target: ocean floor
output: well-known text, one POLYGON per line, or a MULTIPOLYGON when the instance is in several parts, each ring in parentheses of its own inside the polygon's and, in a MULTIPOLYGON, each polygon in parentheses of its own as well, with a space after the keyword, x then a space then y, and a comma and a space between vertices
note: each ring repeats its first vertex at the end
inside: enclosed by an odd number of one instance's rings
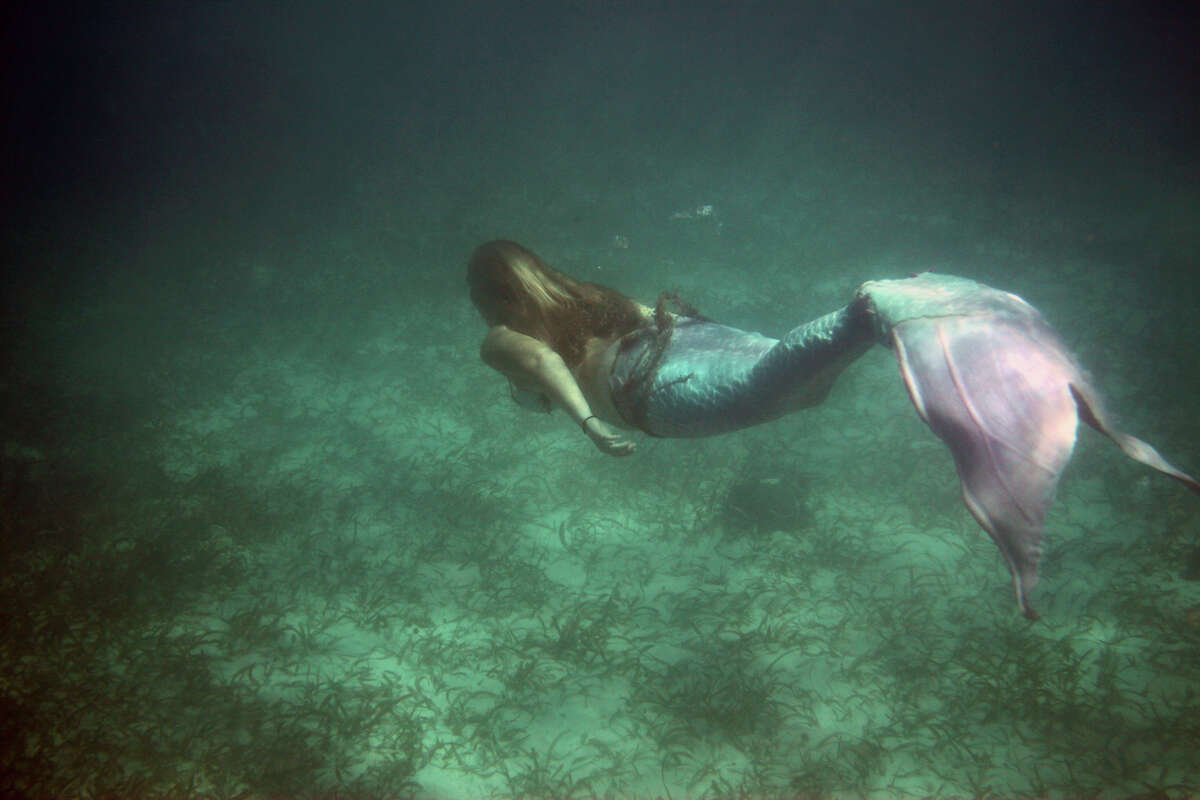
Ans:
MULTIPOLYGON (((462 287, 466 255, 476 243, 499 233, 519 239, 562 269, 648 298, 672 288, 715 319, 774 335, 841 305, 860 281, 936 267, 1014 290, 1041 307, 1091 368, 1131 433, 1146 437, 1183 468, 1200 469, 1195 400, 1169 377, 1189 350, 1140 299, 1136 268, 1106 257, 1089 227, 1047 230, 1037 210, 1010 212, 1029 224, 1016 240, 923 199, 869 203, 828 193, 775 202, 753 190, 700 191, 681 185, 642 199, 636 224, 605 215, 566 229, 564 199, 513 195, 508 204, 461 209, 453 226, 408 225, 366 186, 376 217, 235 253, 182 291, 166 278, 113 279, 65 305, 30 305, 26 370, 5 384, 3 579, 0 583, 0 727, 13 788, 38 796, 713 798, 1179 796, 1200 792, 1200 503, 1170 481, 1142 470, 1086 428, 1051 515, 1033 624, 1019 617, 1000 555, 963 506, 950 456, 912 411, 892 355, 880 347, 851 368, 824 405, 756 430, 700 442, 641 439, 631 459, 604 457, 565 418, 522 411, 476 355, 483 332, 462 287)), ((171 253, 197 243, 165 239, 155 253, 169 273, 171 253)))

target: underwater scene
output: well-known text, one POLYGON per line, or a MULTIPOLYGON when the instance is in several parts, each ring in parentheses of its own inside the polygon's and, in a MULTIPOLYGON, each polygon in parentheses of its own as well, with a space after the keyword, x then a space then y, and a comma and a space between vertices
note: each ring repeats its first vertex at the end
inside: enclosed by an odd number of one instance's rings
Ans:
POLYGON ((512 238, 562 272, 651 304, 667 290, 709 319, 773 337, 849 303, 862 282, 934 270, 1016 293, 1040 310, 1085 368, 1115 418, 1185 472, 1200 472, 1200 132, 1191 6, 814 2, 783 4, 176 4, 14 11, 4 255, 0 393, 0 795, 37 798, 647 798, 1183 798, 1200 796, 1200 496, 1135 462, 1084 424, 1045 523, 1033 621, 1019 614, 1006 561, 964 504, 953 455, 917 414, 894 355, 876 346, 847 368, 822 403, 738 433, 686 440, 627 433, 638 449, 623 459, 601 453, 565 413, 525 409, 479 354, 488 326, 467 296, 467 261, 481 242, 512 238))

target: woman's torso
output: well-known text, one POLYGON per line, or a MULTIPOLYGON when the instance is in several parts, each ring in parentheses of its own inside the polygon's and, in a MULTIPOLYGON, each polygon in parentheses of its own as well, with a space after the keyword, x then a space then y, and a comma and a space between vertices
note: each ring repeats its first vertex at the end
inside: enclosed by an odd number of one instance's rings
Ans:
MULTIPOLYGON (((614 405, 609 380, 614 362, 618 355, 622 339, 635 333, 636 331, 617 336, 604 338, 595 336, 587 341, 583 360, 572 370, 577 383, 588 402, 593 414, 609 424, 625 429, 634 429, 622 416, 614 405)), ((654 310, 640 303, 643 327, 653 326, 654 310)))

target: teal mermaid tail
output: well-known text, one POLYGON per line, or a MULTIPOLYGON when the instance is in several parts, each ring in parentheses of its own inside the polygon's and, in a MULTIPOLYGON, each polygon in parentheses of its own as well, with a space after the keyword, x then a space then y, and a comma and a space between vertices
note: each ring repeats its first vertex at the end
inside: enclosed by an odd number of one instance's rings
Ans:
POLYGON ((1078 418, 1113 439, 1126 454, 1200 492, 1200 482, 1169 464, 1149 444, 1113 429, 1087 377, 1040 313, 1021 298, 962 278, 928 273, 905 279, 864 283, 852 304, 796 329, 779 341, 693 317, 660 318, 658 327, 638 330, 622 339, 609 381, 615 405, 627 422, 653 436, 686 437, 713 435, 755 425, 821 402, 839 373, 877 341, 894 349, 908 393, 921 417, 952 451, 968 509, 997 545, 1010 569, 1020 611, 1036 619, 1028 597, 1036 581, 1045 518, 1060 476, 1072 452, 1078 418))
POLYGON ((877 333, 858 302, 794 329, 782 341, 694 317, 660 317, 662 321, 656 328, 642 328, 627 335, 620 343, 609 384, 614 404, 627 423, 654 437, 691 438, 721 434, 760 424, 822 402, 839 373, 873 344, 877 333))

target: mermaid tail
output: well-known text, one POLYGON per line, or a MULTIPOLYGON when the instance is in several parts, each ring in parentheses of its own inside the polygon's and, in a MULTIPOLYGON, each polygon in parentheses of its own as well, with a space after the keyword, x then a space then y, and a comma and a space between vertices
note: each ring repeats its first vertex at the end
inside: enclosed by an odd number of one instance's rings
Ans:
POLYGON ((854 303, 798 328, 779 341, 693 317, 682 317, 660 327, 637 330, 622 339, 609 381, 614 404, 626 422, 654 436, 691 437, 723 433, 761 423, 821 402, 839 373, 877 341, 894 349, 910 396, 920 416, 952 451, 968 509, 998 546, 1012 574, 1019 608, 1027 617, 1037 618, 1028 597, 1036 581, 1044 522, 1060 476, 1072 452, 1079 418, 1114 440, 1126 454, 1200 492, 1197 480, 1171 466, 1148 444, 1112 428, 1087 378, 1040 313, 1019 297, 962 278, 928 273, 907 279, 869 282, 860 287, 854 303))
POLYGON ((627 423, 655 437, 690 438, 722 434, 767 422, 822 401, 840 372, 874 344, 876 334, 860 301, 792 330, 782 341, 694 317, 678 317, 657 328, 642 328, 622 338, 608 383, 615 407, 627 423))
POLYGON ((1026 617, 1038 618, 1028 599, 1036 580, 1044 522, 1062 471, 1072 453, 1078 417, 1116 442, 1128 456, 1178 480, 1200 494, 1200 484, 1165 461, 1151 445, 1112 428, 1088 379, 1039 312, 1020 298, 958 277, 926 274, 903 280, 867 282, 860 290, 860 296, 869 299, 882 338, 894 348, 911 400, 922 418, 952 451, 968 510, 997 544, 1011 572, 1019 608, 1026 617))

